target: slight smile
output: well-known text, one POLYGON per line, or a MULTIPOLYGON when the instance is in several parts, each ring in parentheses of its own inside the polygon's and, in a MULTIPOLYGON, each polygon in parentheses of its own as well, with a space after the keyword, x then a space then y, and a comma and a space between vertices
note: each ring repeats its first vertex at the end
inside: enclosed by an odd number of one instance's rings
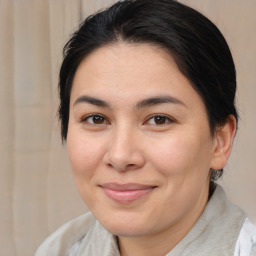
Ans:
POLYGON ((155 186, 147 185, 131 183, 127 184, 107 183, 100 186, 108 197, 113 200, 119 203, 125 204, 130 203, 141 198, 149 193, 157 187, 155 186))

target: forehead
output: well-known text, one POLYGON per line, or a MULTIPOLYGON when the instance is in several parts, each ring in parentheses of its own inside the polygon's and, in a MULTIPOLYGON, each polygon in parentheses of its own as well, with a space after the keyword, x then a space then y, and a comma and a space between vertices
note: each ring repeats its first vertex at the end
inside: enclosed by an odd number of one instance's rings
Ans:
POLYGON ((191 85, 187 78, 181 73, 171 55, 161 48, 147 44, 136 44, 116 43, 99 48, 84 58, 77 70, 74 78, 71 96, 74 100, 82 94, 107 97, 115 96, 120 99, 130 97, 133 99, 152 97, 156 94, 161 95, 169 94, 172 96, 188 100, 192 99, 201 100, 201 98, 191 85))
POLYGON ((80 64, 77 71, 78 73, 81 68, 91 69, 89 71, 99 75, 110 74, 121 75, 133 71, 133 76, 129 78, 131 79, 137 75, 145 73, 149 71, 152 75, 158 72, 163 71, 163 65, 167 67, 173 66, 178 70, 177 66, 174 60, 169 53, 165 50, 161 48, 154 45, 144 43, 134 44, 122 42, 119 42, 100 47, 88 55, 84 59, 80 64))

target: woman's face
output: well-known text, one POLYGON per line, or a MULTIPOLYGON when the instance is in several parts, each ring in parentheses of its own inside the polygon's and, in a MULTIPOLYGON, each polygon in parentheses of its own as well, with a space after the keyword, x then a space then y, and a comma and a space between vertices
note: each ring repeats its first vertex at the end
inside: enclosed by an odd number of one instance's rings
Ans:
POLYGON ((76 72, 71 93, 70 108, 70 115, 67 140, 68 151, 72 169, 77 187, 84 201, 95 216, 107 230, 119 236, 144 236, 177 229, 190 228, 201 214, 207 202, 209 183, 209 170, 214 162, 214 152, 216 145, 216 139, 211 136, 205 107, 201 98, 177 67, 174 61, 165 51, 146 44, 139 44, 135 45, 121 43, 97 49, 82 61, 76 72))

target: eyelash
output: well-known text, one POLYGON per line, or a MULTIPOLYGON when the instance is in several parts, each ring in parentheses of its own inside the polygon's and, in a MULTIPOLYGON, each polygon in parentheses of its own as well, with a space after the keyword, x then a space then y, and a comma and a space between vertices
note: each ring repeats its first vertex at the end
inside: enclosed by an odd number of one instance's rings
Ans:
POLYGON ((107 123, 105 122, 109 122, 107 120, 103 115, 99 114, 91 114, 86 116, 85 116, 81 119, 81 123, 84 123, 85 122, 90 125, 98 125, 96 126, 100 125, 104 125, 107 123), (95 124, 97 123, 92 123, 87 120, 90 118, 101 118, 103 119, 103 123, 95 124))
MULTIPOLYGON (((150 125, 163 126, 169 123, 173 123, 174 121, 172 118, 164 114, 156 114, 149 116, 143 124, 147 124, 148 123, 150 125), (157 121, 163 121, 161 120, 162 118, 164 122, 159 124, 156 124, 156 118, 161 118, 157 121), (149 120, 153 120, 154 119, 155 124, 150 124, 149 120)), ((110 123, 103 115, 99 114, 89 114, 91 115, 84 116, 81 120, 82 123, 86 122, 87 124, 92 125, 98 126, 108 124, 110 123), (88 122, 89 118, 97 118, 102 120, 102 123, 88 122)))
POLYGON ((165 125, 169 123, 173 123, 174 121, 175 120, 170 117, 164 114, 154 114, 156 115, 152 115, 147 118, 146 123, 150 123, 148 122, 152 119, 158 118, 162 118, 166 121, 162 124, 149 124, 152 125, 161 126, 165 125))

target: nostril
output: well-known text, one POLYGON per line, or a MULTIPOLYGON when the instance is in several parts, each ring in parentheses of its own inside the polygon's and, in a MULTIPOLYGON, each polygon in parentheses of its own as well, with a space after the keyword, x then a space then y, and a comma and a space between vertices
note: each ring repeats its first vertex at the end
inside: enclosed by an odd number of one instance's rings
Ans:
POLYGON ((125 170, 132 170, 137 169, 138 166, 135 164, 127 164, 124 169, 125 170))
POLYGON ((118 147, 115 148, 113 147, 105 154, 103 158, 103 162, 106 167, 110 169, 114 169, 118 171, 123 171, 134 170, 138 169, 144 165, 144 158, 140 151, 137 151, 133 149, 129 148, 131 150, 129 151, 126 149, 128 148, 123 146, 122 148, 118 147), (125 152, 124 148, 125 149, 127 150, 125 152))
POLYGON ((111 167, 113 166, 109 163, 105 164, 108 166, 106 167, 111 167))
POLYGON ((128 164, 125 166, 120 167, 122 166, 116 166, 110 163, 106 163, 106 166, 110 168, 114 168, 120 171, 132 170, 132 169, 136 168, 136 164, 128 164))

